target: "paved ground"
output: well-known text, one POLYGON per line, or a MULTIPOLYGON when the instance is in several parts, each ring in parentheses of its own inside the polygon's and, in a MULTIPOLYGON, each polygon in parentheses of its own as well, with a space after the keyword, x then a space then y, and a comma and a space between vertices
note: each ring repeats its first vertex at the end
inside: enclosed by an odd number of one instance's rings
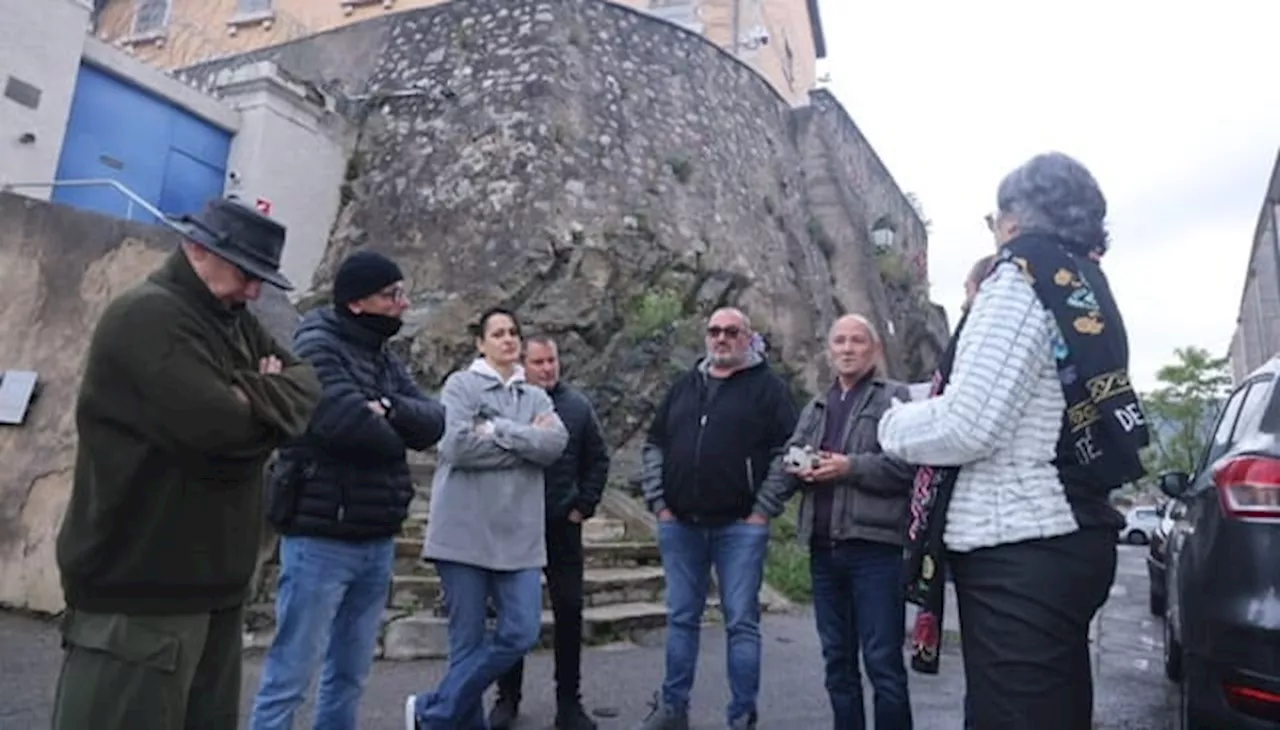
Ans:
MULTIPOLYGON (((1121 547, 1120 576, 1098 626, 1097 728, 1108 730, 1171 730, 1172 694, 1162 676, 1160 661, 1160 625, 1146 614, 1145 548, 1121 547)), ((784 729, 829 727, 819 650, 810 615, 802 614, 766 618, 760 728, 784 729)), ((0 613, 0 730, 30 730, 47 727, 59 660, 57 634, 51 623, 0 613)), ((584 693, 593 706, 613 711, 613 717, 601 717, 601 728, 629 728, 644 715, 646 701, 660 678, 663 656, 659 644, 591 649, 584 658, 584 693)), ((363 730, 398 730, 404 695, 431 686, 443 672, 440 662, 378 663, 362 706, 363 730)), ((939 676, 911 675, 917 730, 960 730, 963 683, 959 648, 950 648, 939 676)), ((703 655, 693 709, 696 729, 724 727, 720 714, 727 699, 723 666, 724 646, 721 631, 713 627, 704 634, 703 655)), ((527 676, 524 728, 549 728, 554 709, 550 700, 551 656, 541 652, 530 659, 527 676)), ((251 699, 259 670, 259 658, 246 659, 245 700, 251 699)), ((300 720, 299 730, 310 726, 300 720)))

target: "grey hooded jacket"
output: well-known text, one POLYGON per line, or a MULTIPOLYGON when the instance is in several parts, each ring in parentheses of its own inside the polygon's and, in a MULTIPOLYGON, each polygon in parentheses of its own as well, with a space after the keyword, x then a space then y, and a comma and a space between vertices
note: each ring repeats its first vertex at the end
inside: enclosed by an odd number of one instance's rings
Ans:
POLYGON ((506 384, 482 358, 477 360, 466 370, 455 372, 447 378, 440 396, 446 411, 446 427, 439 445, 438 463, 433 482, 423 554, 425 559, 455 562, 492 570, 505 571, 542 568, 546 565, 544 468, 556 461, 566 447, 568 434, 546 391, 525 382, 520 369, 506 384), (531 424, 540 414, 552 414, 552 424, 541 428, 531 424))

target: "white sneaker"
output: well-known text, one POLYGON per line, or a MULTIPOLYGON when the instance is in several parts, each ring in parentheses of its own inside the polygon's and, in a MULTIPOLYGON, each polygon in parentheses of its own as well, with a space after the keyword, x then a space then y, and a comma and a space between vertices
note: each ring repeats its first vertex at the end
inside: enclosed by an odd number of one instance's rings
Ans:
POLYGON ((418 725, 416 713, 416 695, 409 695, 405 701, 404 712, 405 730, 418 730, 418 725))

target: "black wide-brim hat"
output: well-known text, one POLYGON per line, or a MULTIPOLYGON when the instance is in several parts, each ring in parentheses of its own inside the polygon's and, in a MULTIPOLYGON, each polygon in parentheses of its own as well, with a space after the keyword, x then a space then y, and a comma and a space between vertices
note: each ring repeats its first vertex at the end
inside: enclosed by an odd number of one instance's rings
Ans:
POLYGON ((286 291, 294 289, 292 283, 279 272, 286 231, 283 225, 232 198, 217 198, 209 200, 200 214, 170 218, 165 221, 188 239, 238 267, 247 274, 286 291))

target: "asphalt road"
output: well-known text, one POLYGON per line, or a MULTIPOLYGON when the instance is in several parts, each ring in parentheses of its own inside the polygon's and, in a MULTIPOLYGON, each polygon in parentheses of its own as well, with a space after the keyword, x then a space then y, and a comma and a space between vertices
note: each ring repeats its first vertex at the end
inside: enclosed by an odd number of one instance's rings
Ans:
MULTIPOLYGON (((1173 730, 1174 695, 1162 676, 1160 625, 1146 613, 1145 548, 1121 547, 1119 575, 1111 598, 1098 620, 1096 663, 1096 726, 1101 730, 1173 730)), ((760 705, 762 730, 830 727, 819 650, 811 616, 803 613, 765 618, 764 673, 760 705)), ((0 614, 0 730, 31 730, 48 727, 60 656, 55 626, 48 622, 11 614, 0 614)), ((644 715, 648 699, 661 678, 662 654, 659 635, 638 645, 604 647, 588 651, 584 657, 584 694, 589 706, 606 712, 598 719, 603 730, 630 728, 644 715)), ((444 671, 442 662, 378 662, 362 702, 361 727, 366 730, 400 730, 404 696, 430 687, 444 671)), ((943 658, 942 673, 936 676, 910 675, 916 730, 960 730, 964 683, 958 647, 951 647, 943 658)), ((718 626, 705 631, 692 711, 695 728, 723 728, 722 712, 728 697, 724 676, 724 641, 718 626)), ((550 655, 544 652, 533 655, 527 667, 523 728, 548 728, 553 720, 550 655)), ((244 703, 250 703, 260 669, 260 657, 248 656, 245 663, 244 703)), ((297 723, 299 730, 310 727, 307 707, 297 723)))

